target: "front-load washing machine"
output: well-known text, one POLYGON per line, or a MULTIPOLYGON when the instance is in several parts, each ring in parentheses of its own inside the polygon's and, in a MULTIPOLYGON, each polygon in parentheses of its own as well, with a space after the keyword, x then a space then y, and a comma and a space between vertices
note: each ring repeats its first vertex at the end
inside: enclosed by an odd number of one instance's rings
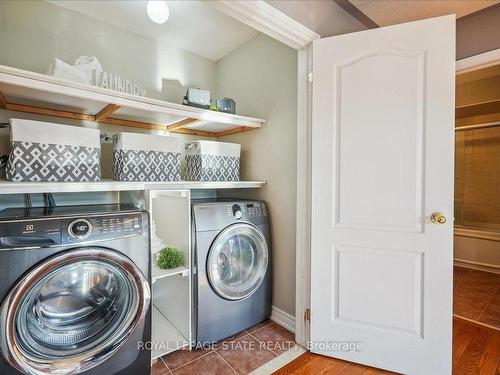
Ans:
POLYGON ((194 324, 193 328, 198 346, 222 340, 261 322, 269 317, 271 313, 272 281, 271 242, 269 218, 265 202, 260 201, 228 200, 197 202, 192 205, 193 233, 193 298, 194 324))
POLYGON ((102 205, 49 208, 10 209, 0 212, 0 332, 0 375, 27 374, 65 374, 106 375, 150 374, 151 352, 141 349, 140 342, 147 343, 150 339, 150 258, 148 213, 144 211, 117 205, 102 205))

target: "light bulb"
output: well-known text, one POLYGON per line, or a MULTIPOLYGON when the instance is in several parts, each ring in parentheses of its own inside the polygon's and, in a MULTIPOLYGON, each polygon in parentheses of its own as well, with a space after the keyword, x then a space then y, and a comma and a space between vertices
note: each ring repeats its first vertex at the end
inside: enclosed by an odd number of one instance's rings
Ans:
POLYGON ((158 24, 163 24, 168 20, 169 16, 169 10, 168 6, 164 0, 149 0, 147 4, 147 13, 149 18, 154 22, 158 24))

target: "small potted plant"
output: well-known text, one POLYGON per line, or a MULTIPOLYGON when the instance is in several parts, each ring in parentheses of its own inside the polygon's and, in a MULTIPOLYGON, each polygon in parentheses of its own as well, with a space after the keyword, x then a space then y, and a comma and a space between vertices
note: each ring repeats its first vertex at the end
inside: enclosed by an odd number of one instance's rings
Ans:
POLYGON ((179 267, 184 264, 184 257, 182 251, 176 248, 168 247, 164 247, 157 255, 156 262, 158 267, 161 269, 171 269, 179 267))

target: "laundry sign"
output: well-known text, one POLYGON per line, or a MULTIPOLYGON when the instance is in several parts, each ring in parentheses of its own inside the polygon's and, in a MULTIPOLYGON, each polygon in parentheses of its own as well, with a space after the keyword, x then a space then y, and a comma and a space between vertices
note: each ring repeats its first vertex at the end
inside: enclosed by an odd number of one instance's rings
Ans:
POLYGON ((47 74, 56 77, 92 85, 120 92, 142 96, 146 96, 146 91, 141 87, 135 83, 116 74, 104 71, 96 56, 81 56, 76 59, 74 65, 69 64, 59 59, 54 58, 48 70, 47 74))
POLYGON ((120 92, 132 94, 141 96, 145 96, 146 92, 143 88, 136 84, 122 77, 115 74, 102 71, 92 70, 92 84, 96 86, 120 92))

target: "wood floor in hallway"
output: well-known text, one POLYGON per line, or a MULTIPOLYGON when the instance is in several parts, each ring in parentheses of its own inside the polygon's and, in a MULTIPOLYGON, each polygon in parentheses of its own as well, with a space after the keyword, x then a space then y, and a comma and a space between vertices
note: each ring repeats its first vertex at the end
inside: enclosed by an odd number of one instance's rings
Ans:
MULTIPOLYGON (((483 326, 458 318, 454 318, 453 323, 453 375, 500 375, 500 331, 483 326)), ((299 357, 274 373, 276 375, 359 375, 392 374, 393 373, 315 354, 308 352, 299 357)))
POLYGON ((500 330, 500 274, 498 274, 454 266, 454 290, 453 311, 455 316, 476 322, 500 330))

